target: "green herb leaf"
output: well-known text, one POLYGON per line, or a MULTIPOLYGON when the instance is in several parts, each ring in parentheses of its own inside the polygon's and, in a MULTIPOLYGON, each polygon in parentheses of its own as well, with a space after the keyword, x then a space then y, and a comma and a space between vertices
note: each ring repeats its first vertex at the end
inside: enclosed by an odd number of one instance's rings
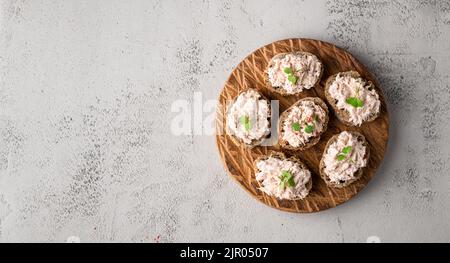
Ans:
POLYGON ((314 114, 314 118, 313 118, 316 123, 317 121, 318 123, 319 119, 317 114, 314 114))
POLYGON ((244 123, 248 122, 248 116, 242 115, 244 116, 239 117, 241 118, 239 119, 241 124, 246 124, 244 123))
POLYGON ((346 146, 348 147, 344 147, 342 151, 342 153, 347 154, 352 150, 352 146, 346 146))
POLYGON ((292 75, 293 73, 293 72, 292 68, 288 67, 286 67, 285 69, 284 67, 284 71, 283 69, 284 73, 285 73, 289 75, 292 75))
POLYGON ((288 79, 292 84, 296 84, 296 83, 298 79, 295 75, 291 74, 289 76, 288 74, 288 79))
POLYGON ((281 176, 284 180, 287 176, 288 177, 292 176, 290 172, 285 170, 284 172, 283 170, 281 176))
POLYGON ((245 130, 248 131, 251 129, 251 126, 249 117, 244 115, 245 116, 241 116, 240 118, 240 122, 243 126, 244 125, 245 130))
MULTIPOLYGON (((342 149, 341 154, 340 152, 337 156, 338 161, 341 161, 345 159, 347 155, 351 152, 352 148, 352 146, 347 146, 342 149)), ((354 161, 350 158, 349 160, 352 162, 354 161)))
POLYGON ((314 128, 314 126, 312 125, 307 125, 304 130, 305 132, 309 134, 313 132, 314 128))
POLYGON ((346 154, 343 154, 341 153, 337 155, 338 162, 339 161, 341 161, 345 159, 346 158, 346 154))
POLYGON ((288 180, 287 179, 288 186, 293 187, 295 186, 295 183, 294 178, 291 174, 291 178, 290 176, 288 180))
POLYGON ((245 126, 244 124, 246 131, 249 131, 251 128, 250 122, 246 122, 248 123, 245 123, 245 126))
POLYGON ((356 108, 361 107, 363 107, 364 104, 363 103, 361 100, 355 97, 350 97, 346 99, 346 103, 351 105, 356 108))
POLYGON ((301 127, 300 128, 300 123, 296 122, 295 122, 293 123, 292 124, 292 130, 295 131, 300 131, 301 127))
POLYGON ((280 177, 279 177, 281 181, 280 184, 280 188, 285 190, 286 184, 290 187, 296 186, 295 185, 295 183, 294 178, 290 172, 288 171, 282 171, 282 173, 280 177))

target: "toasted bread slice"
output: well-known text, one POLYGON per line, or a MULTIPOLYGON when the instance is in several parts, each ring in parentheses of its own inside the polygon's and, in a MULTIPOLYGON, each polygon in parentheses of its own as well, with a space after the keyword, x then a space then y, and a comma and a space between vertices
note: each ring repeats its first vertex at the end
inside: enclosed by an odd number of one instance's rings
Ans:
MULTIPOLYGON (((349 126, 358 126, 351 122, 350 119, 349 113, 345 110, 341 109, 338 109, 336 105, 336 101, 331 95, 329 91, 329 89, 338 74, 345 75, 347 75, 354 78, 362 78, 358 72, 356 71, 348 71, 346 72, 341 72, 333 75, 328 78, 325 84, 324 90, 325 96, 328 102, 332 108, 336 116, 340 121, 349 126)), ((369 118, 362 123, 365 123, 370 122, 375 120, 380 114, 380 111, 372 113, 369 118)), ((370 81, 365 79, 366 83, 371 87, 368 89, 375 89, 375 88, 374 84, 370 81)))
MULTIPOLYGON (((360 179, 364 172, 364 168, 368 167, 362 167, 357 170, 354 175, 354 178, 345 181, 337 182, 332 182, 329 178, 325 171, 324 155, 325 155, 328 149, 332 143, 336 141, 339 135, 340 134, 337 134, 330 138, 325 147, 321 160, 319 164, 319 170, 321 178, 326 182, 326 184, 332 187, 338 188, 342 188, 347 186, 360 179)), ((362 143, 366 148, 366 152, 364 157, 367 161, 368 163, 370 156, 370 148, 365 138, 361 133, 354 131, 347 131, 358 138, 358 141, 362 142, 362 143)))
POLYGON ((269 106, 268 118, 269 124, 269 133, 265 136, 261 137, 261 138, 256 140, 252 140, 250 144, 249 144, 245 142, 240 138, 236 137, 232 132, 230 132, 227 124, 227 120, 229 107, 226 108, 225 117, 225 123, 226 131, 229 136, 234 143, 238 145, 244 145, 245 147, 252 148, 261 144, 265 139, 270 137, 271 123, 271 104, 269 99, 262 94, 262 93, 255 89, 248 88, 239 92, 238 95, 234 98, 233 102, 234 104, 239 95, 249 90, 253 90, 257 92, 261 97, 261 99, 263 99, 267 101, 269 106))
POLYGON ((299 150, 304 150, 313 146, 319 142, 322 134, 327 130, 329 118, 329 113, 327 105, 324 101, 317 97, 308 97, 298 101, 282 113, 280 116, 278 128, 278 136, 279 145, 285 149, 294 151, 299 150), (305 101, 311 101, 322 108, 325 112, 325 119, 323 123, 323 128, 321 132, 317 135, 311 138, 306 144, 295 147, 289 144, 287 141, 283 140, 284 125, 283 125, 291 110, 300 104, 305 101))
MULTIPOLYGON (((270 151, 268 155, 262 156, 259 157, 254 160, 253 164, 254 174, 258 173, 259 171, 256 164, 260 161, 269 159, 271 157, 277 158, 283 160, 288 160, 299 164, 302 169, 305 169, 310 171, 308 167, 298 158, 294 156, 292 156, 288 158, 283 154, 285 153, 274 151, 270 151)), ((308 181, 306 185, 306 189, 310 192, 313 183, 312 180, 312 174, 311 177, 309 181, 308 181)), ((287 200, 300 200, 303 198, 296 198, 294 199, 284 199, 287 200)))
POLYGON ((266 83, 269 89, 274 92, 278 93, 284 96, 288 96, 297 94, 302 92, 290 93, 288 93, 285 89, 284 87, 280 86, 274 87, 270 81, 268 75, 268 69, 274 66, 274 63, 275 59, 281 59, 285 57, 285 56, 289 54, 298 55, 303 55, 312 56, 317 60, 320 65, 320 72, 315 83, 309 88, 311 88, 318 84, 323 76, 324 66, 320 59, 315 55, 311 53, 302 51, 295 51, 297 52, 292 52, 282 53, 275 55, 269 62, 268 68, 267 68, 265 76, 266 78, 266 83))

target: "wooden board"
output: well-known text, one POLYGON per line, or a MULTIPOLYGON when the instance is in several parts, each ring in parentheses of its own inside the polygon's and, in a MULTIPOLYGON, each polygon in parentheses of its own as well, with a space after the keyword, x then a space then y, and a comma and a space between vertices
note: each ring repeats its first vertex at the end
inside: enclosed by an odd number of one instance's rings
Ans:
MULTIPOLYGON (((329 43, 311 39, 288 39, 275 42, 258 49, 245 58, 233 71, 224 86, 220 94, 217 111, 216 128, 216 140, 220 156, 229 175, 233 178, 249 193, 258 200, 269 206, 285 211, 294 212, 314 212, 334 207, 350 199, 365 187, 374 175, 382 160, 387 145, 389 126, 389 119, 385 99, 378 83, 370 72, 348 52, 329 43), (374 122, 364 124, 360 127, 352 127, 346 126, 337 119, 328 103, 330 110, 330 119, 327 131, 321 136, 321 141, 311 148, 294 154, 304 161, 309 167, 312 173, 313 186, 309 194, 305 199, 297 201, 280 200, 269 196, 258 189, 259 185, 255 178, 253 170, 253 161, 259 156, 267 154, 271 150, 282 151, 279 146, 247 148, 243 145, 234 143, 226 133, 224 128, 226 119, 224 113, 226 103, 236 98, 239 91, 250 87, 258 90, 271 100, 279 100, 280 106, 280 114, 299 99, 310 96, 319 97, 326 101, 323 88, 327 77, 336 73, 351 70, 357 71, 365 78, 372 81, 375 85, 381 100, 381 114, 374 122), (328 187, 319 175, 319 163, 326 144, 329 138, 343 130, 357 130, 365 136, 369 144, 371 154, 368 165, 361 179, 342 189, 328 187), (267 88, 265 71, 271 58, 279 52, 307 51, 315 54, 324 63, 325 69, 320 83, 310 90, 304 90, 301 94, 284 97, 279 94, 272 92, 267 88)), ((288 156, 292 156, 289 152, 283 151, 288 156)))

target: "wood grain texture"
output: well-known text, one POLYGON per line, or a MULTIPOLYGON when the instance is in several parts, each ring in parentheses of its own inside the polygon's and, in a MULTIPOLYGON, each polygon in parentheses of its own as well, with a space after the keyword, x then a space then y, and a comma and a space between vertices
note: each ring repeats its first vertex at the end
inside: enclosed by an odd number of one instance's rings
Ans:
POLYGON ((233 71, 224 86, 219 97, 216 120, 216 140, 220 156, 229 175, 233 178, 249 193, 258 200, 269 206, 285 211, 294 212, 314 212, 334 207, 350 199, 365 187, 374 175, 382 160, 387 146, 389 127, 389 119, 385 99, 378 83, 370 72, 348 52, 329 43, 311 39, 288 39, 275 42, 258 49, 245 58, 233 71), (360 128, 347 126, 338 120, 329 104, 330 116, 327 130, 316 145, 303 151, 294 152, 283 150, 278 145, 266 147, 260 146, 250 149, 241 144, 235 144, 224 131, 226 123, 224 111, 227 104, 234 99, 241 90, 254 87, 271 100, 279 100, 281 113, 301 98, 310 97, 319 97, 326 101, 323 88, 327 77, 336 73, 352 70, 360 72, 361 76, 373 82, 380 96, 381 102, 381 114, 375 121, 363 124, 360 128), (259 185, 254 176, 253 162, 257 158, 271 151, 283 151, 287 157, 294 155, 302 160, 310 169, 312 173, 313 186, 309 194, 305 199, 296 201, 280 200, 267 195, 258 189, 259 185), (334 135, 344 130, 357 131, 363 134, 368 142, 371 154, 368 164, 361 179, 346 187, 339 189, 327 186, 319 174, 319 163, 328 140, 334 135), (313 89, 303 91, 300 95, 283 96, 270 90, 267 86, 266 69, 270 60, 274 55, 284 52, 293 52, 296 51, 306 51, 315 54, 324 64, 325 69, 321 80, 313 89))

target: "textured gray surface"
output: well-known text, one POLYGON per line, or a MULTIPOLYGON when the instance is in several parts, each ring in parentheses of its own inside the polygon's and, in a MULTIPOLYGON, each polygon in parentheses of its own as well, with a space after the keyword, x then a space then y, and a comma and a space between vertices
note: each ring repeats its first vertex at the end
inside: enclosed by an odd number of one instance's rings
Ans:
POLYGON ((78 236, 82 241, 134 241, 138 242, 207 241, 308 241, 365 242, 369 236, 377 236, 383 241, 450 241, 449 127, 450 123, 450 5, 448 1, 276 1, 134 1, 2 1, 0 10, 0 241, 49 241, 64 242, 70 236, 78 236), (332 42, 349 50, 371 69, 379 80, 388 100, 391 119, 391 136, 385 160, 373 181, 355 198, 339 207, 315 214, 289 214, 272 209, 254 200, 225 174, 212 136, 175 136, 170 134, 171 104, 178 99, 192 100, 194 92, 202 92, 203 99, 215 99, 232 68, 251 51, 267 43, 290 37, 310 37, 332 42))

